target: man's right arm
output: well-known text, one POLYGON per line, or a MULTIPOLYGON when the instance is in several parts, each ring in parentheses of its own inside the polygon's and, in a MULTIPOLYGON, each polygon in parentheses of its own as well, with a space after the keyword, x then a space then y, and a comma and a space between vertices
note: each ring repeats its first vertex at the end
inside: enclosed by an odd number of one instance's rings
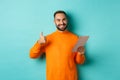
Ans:
POLYGON ((45 36, 44 37, 42 32, 40 35, 40 38, 30 50, 30 58, 39 58, 37 57, 41 56, 41 54, 45 52, 45 45, 46 41, 45 36))
POLYGON ((37 41, 34 46, 30 49, 30 56, 29 54, 30 58, 37 58, 41 56, 43 52, 44 54, 45 50, 45 44, 39 44, 38 41, 37 41))

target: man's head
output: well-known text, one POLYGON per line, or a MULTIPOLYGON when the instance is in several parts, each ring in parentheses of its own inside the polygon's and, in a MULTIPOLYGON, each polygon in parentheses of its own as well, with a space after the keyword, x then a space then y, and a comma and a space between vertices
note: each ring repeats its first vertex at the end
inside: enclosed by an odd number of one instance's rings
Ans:
POLYGON ((57 10, 54 14, 54 22, 56 26, 59 31, 63 31, 66 30, 68 22, 67 17, 67 15, 64 11, 60 10, 58 12, 57 10))

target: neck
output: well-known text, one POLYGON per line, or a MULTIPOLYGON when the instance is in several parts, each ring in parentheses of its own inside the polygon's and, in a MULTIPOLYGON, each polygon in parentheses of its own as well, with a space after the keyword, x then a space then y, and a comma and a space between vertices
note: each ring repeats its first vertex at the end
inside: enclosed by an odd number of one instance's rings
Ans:
POLYGON ((63 31, 57 29, 57 31, 62 32, 60 33, 68 31, 67 29, 63 31))

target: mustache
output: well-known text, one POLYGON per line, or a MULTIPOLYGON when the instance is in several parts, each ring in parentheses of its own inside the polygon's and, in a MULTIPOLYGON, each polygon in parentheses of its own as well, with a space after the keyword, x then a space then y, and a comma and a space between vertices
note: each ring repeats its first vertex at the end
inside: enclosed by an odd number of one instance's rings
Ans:
POLYGON ((63 25, 66 26, 66 24, 64 23, 62 24, 58 24, 57 26, 63 25))
POLYGON ((68 25, 66 24, 61 24, 67 26, 63 29, 59 28, 60 24, 59 27, 57 24, 56 27, 57 29, 61 31, 65 31, 67 29, 68 25))

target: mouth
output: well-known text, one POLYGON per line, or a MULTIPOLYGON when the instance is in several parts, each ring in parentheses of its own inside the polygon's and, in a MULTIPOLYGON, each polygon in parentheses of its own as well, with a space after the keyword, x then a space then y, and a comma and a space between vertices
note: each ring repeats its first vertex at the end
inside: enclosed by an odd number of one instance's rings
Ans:
POLYGON ((66 24, 62 24, 58 25, 60 28, 65 28, 66 26, 66 24))
POLYGON ((58 24, 60 25, 56 25, 57 29, 61 31, 64 31, 67 27, 67 25, 65 24, 58 24))

